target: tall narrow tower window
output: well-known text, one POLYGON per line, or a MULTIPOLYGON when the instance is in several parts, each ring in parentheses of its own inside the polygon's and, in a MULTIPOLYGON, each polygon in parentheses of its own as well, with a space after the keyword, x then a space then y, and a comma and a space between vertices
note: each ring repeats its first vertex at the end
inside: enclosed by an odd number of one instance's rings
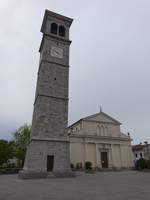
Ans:
POLYGON ((64 26, 59 26, 59 36, 65 37, 65 31, 66 33, 65 28, 64 26))
POLYGON ((56 34, 57 34, 58 26, 56 23, 52 23, 51 26, 51 33, 56 34))

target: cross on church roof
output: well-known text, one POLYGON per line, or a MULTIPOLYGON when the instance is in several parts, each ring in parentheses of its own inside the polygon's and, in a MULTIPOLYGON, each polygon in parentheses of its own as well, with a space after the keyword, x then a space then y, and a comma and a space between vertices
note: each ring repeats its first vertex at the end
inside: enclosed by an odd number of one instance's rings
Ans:
POLYGON ((102 112, 102 106, 100 104, 100 112, 102 112))

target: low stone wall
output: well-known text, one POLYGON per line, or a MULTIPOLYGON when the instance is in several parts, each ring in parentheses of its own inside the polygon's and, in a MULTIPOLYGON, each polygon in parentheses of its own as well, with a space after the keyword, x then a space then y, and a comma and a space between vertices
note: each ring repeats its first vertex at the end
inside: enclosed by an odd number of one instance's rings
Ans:
POLYGON ((18 168, 10 168, 4 167, 0 167, 0 174, 16 174, 22 169, 18 168))

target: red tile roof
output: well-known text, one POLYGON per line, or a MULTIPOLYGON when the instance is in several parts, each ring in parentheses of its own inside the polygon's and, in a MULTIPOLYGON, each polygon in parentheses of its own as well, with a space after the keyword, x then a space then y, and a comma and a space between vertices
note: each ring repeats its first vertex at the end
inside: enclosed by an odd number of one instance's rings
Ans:
POLYGON ((139 144, 137 145, 133 145, 132 148, 133 151, 142 150, 144 150, 142 149, 146 146, 145 145, 139 144))

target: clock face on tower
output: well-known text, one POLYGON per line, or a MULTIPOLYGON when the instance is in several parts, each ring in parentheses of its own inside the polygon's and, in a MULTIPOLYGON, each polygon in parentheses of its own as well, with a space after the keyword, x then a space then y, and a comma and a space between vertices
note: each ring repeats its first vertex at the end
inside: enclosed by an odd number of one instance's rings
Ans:
POLYGON ((55 46, 52 46, 51 49, 51 56, 54 57, 62 59, 63 57, 63 49, 55 46))

